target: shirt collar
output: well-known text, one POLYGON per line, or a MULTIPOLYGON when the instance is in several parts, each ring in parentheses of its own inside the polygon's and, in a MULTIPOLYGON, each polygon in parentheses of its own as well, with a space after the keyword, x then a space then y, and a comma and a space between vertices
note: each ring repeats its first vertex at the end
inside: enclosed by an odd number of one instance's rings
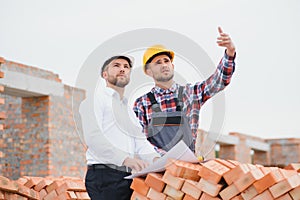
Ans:
POLYGON ((174 82, 170 88, 166 89, 161 88, 157 86, 156 85, 153 89, 152 87, 152 92, 159 94, 166 94, 175 93, 178 88, 179 87, 177 83, 174 82))
POLYGON ((126 97, 124 96, 122 100, 120 100, 120 97, 118 92, 115 92, 117 91, 109 87, 105 87, 104 91, 105 91, 106 94, 114 98, 116 98, 125 104, 127 104, 127 102, 128 102, 126 97))

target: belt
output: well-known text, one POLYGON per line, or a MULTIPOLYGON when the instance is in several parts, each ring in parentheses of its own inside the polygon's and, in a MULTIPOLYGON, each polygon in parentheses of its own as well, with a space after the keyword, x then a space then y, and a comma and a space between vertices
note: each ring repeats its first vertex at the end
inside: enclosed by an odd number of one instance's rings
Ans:
POLYGON ((88 169, 90 170, 103 169, 112 169, 125 172, 129 173, 131 172, 131 168, 124 166, 119 166, 112 164, 91 164, 93 165, 88 165, 88 169))

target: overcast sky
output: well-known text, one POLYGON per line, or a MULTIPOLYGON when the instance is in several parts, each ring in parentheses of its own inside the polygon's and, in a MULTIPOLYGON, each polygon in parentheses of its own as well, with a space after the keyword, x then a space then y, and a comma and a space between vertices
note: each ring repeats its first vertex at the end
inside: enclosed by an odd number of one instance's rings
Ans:
MULTIPOLYGON (((187 1, 167 0, 163 1, 123 0, 102 1, 58 0, 45 1, 31 0, 0 0, 1 4, 0 9, 0 56, 5 59, 48 70, 58 74, 64 84, 74 86, 79 72, 86 59, 99 45, 115 36, 128 31, 145 28, 164 29, 174 31, 189 38, 202 47, 216 65, 222 56, 224 50, 216 45, 217 27, 221 26, 225 32, 230 34, 237 48, 236 69, 231 83, 224 92, 226 99, 226 110, 222 133, 237 132, 265 138, 292 137, 300 137, 300 93, 298 77, 300 73, 299 55, 300 39, 300 0, 253 0, 249 1, 219 0, 193 0, 187 1)), ((202 109, 200 128, 207 130, 210 125, 212 103, 209 101, 202 109)), ((174 68, 181 69, 176 63, 174 68)), ((141 58, 137 58, 137 62, 141 62, 141 58)))

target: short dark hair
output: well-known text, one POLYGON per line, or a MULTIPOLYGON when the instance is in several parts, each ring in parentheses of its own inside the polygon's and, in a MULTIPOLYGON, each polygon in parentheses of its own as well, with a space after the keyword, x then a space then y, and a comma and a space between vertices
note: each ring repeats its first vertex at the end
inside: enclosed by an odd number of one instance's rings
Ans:
POLYGON ((168 52, 161 52, 159 53, 158 53, 149 58, 145 65, 146 70, 149 63, 151 63, 154 58, 160 55, 165 55, 169 57, 171 60, 172 58, 172 57, 170 53, 168 52))
POLYGON ((118 59, 122 59, 126 60, 129 64, 130 68, 132 68, 132 62, 128 57, 120 55, 116 55, 118 56, 113 56, 105 61, 101 69, 101 77, 103 77, 103 75, 102 75, 107 65, 108 65, 114 60, 118 59))

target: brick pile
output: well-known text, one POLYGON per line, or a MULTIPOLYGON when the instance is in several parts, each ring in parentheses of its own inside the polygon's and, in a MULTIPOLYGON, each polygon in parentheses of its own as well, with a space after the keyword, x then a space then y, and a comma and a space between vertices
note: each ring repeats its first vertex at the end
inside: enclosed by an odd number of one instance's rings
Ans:
POLYGON ((270 200, 274 199, 279 200, 300 200, 300 164, 291 164, 284 168, 272 167, 267 167, 259 165, 245 164, 231 160, 215 159, 209 160, 203 163, 199 164, 188 163, 173 159, 169 159, 165 167, 165 171, 160 173, 149 173, 143 177, 138 177, 134 178, 131 187, 134 191, 132 195, 131 200, 209 200, 217 200, 221 199, 228 200, 270 200))
POLYGON ((0 200, 80 200, 90 200, 85 187, 83 180, 78 178, 70 177, 61 177, 57 178, 51 177, 41 178, 43 177, 24 176, 16 180, 11 180, 3 176, 0 176, 0 200))

